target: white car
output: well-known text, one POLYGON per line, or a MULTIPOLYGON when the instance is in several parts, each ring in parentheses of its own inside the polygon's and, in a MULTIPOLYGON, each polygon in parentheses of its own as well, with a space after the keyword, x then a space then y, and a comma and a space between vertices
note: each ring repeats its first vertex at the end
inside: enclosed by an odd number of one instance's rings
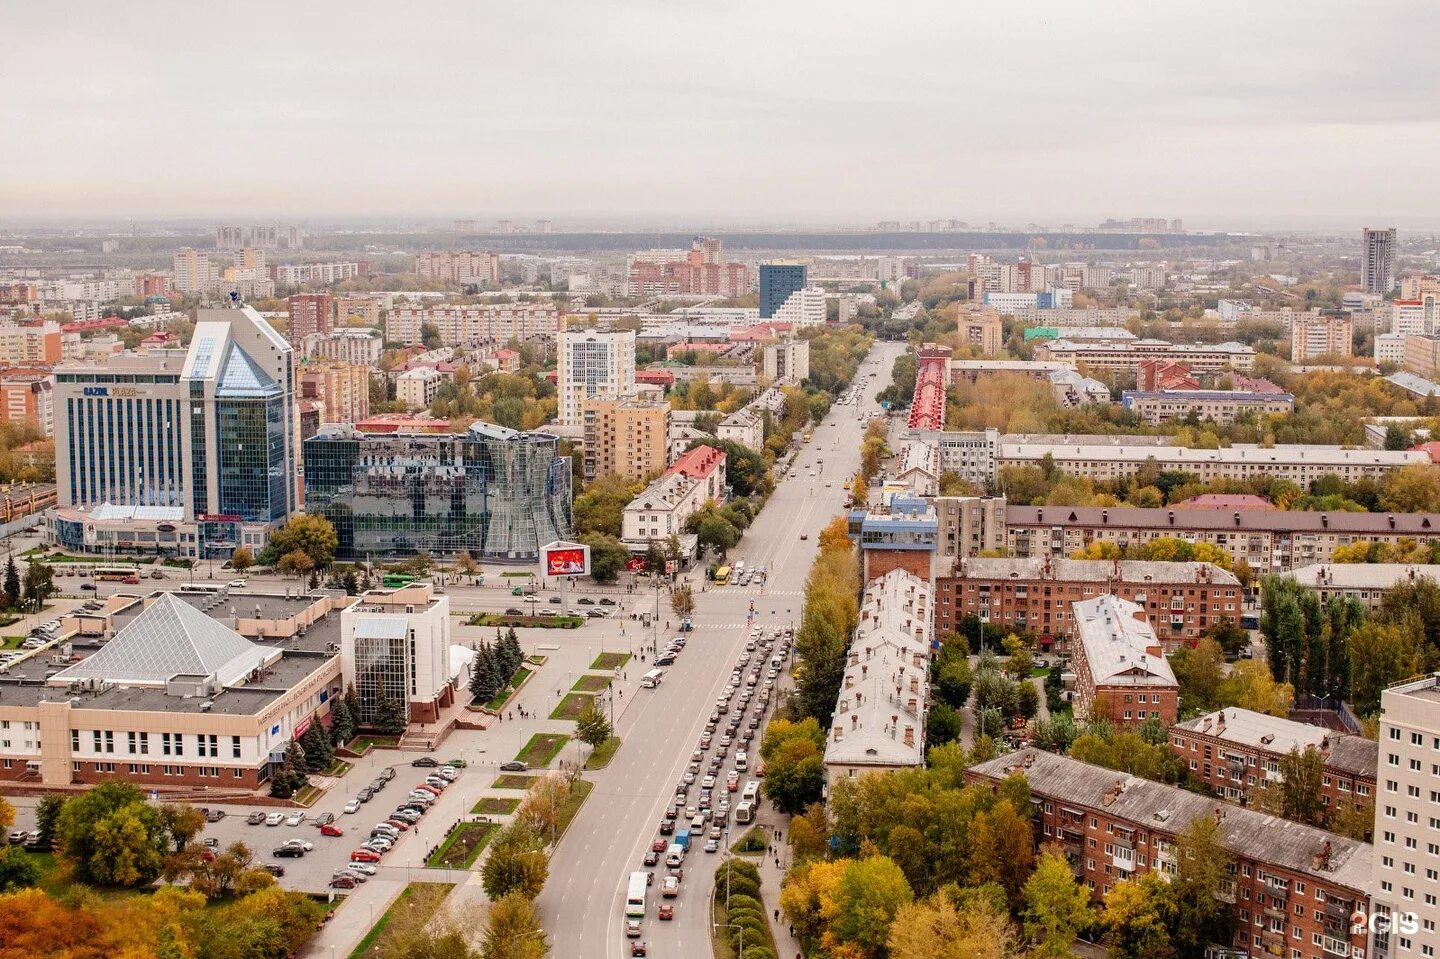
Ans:
POLYGON ((356 813, 360 810, 361 804, 360 799, 351 799, 344 805, 343 812, 346 814, 352 814, 356 813))
POLYGON ((453 782, 459 775, 459 771, 456 767, 446 766, 437 771, 439 775, 449 781, 453 782))
POLYGON ((278 812, 272 812, 265 817, 265 826, 280 826, 285 820, 285 814, 278 812))
POLYGON ((369 863, 353 862, 344 867, 348 870, 370 876, 376 875, 378 871, 374 865, 369 863))
POLYGON ((313 843, 309 841, 300 839, 290 839, 281 844, 287 847, 294 847, 303 849, 306 852, 313 851, 314 847, 313 843))
POLYGON ((306 815, 302 812, 294 812, 287 819, 287 825, 294 827, 301 825, 304 821, 306 815))

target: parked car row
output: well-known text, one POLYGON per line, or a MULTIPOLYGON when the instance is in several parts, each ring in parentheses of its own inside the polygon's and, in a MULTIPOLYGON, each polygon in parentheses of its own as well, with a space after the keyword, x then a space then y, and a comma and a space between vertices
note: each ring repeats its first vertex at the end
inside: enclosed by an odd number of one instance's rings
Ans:
MULTIPOLYGON (((350 854, 350 862, 335 872, 329 885, 335 889, 352 889, 376 874, 376 866, 406 832, 415 826, 444 791, 461 774, 458 766, 446 765, 437 767, 410 791, 394 812, 372 827, 368 839, 350 854)), ((321 827, 323 835, 343 835, 343 830, 331 823, 321 827)), ((346 807, 346 813, 357 812, 362 801, 354 798, 346 807)), ((394 778, 394 769, 386 769, 389 775, 377 781, 380 789, 394 778)), ((416 762, 425 767, 431 764, 416 762)))

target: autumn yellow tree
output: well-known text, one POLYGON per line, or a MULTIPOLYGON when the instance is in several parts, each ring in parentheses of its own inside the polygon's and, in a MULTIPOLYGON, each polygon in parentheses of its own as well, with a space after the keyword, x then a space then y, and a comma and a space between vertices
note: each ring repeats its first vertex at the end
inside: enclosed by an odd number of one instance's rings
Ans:
POLYGON ((900 907, 890 928, 888 947, 890 959, 1010 959, 1020 954, 1013 924, 1007 914, 987 897, 975 896, 958 906, 945 889, 923 901, 910 903, 900 907))

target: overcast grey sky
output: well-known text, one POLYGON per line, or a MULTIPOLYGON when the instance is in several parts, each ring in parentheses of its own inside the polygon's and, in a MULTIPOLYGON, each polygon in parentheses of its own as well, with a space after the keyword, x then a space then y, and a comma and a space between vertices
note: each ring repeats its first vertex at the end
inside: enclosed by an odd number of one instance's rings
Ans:
POLYGON ((605 0, 507 3, 182 2, 6 3, 0 75, 0 127, 9 133, 0 166, 0 218, 426 216, 604 221, 818 223, 920 218, 1087 223, 1105 216, 1180 216, 1196 227, 1262 227, 1306 217, 1339 225, 1365 221, 1440 224, 1440 57, 1440 5, 1430 0, 1303 0, 932 2, 605 0))

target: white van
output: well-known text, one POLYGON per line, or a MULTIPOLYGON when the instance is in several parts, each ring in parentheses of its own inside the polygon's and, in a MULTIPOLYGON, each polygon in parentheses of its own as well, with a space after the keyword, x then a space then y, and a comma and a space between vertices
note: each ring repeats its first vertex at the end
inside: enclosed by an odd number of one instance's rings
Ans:
POLYGON ((737 805, 735 812, 736 820, 737 824, 745 824, 749 823, 753 820, 754 812, 754 807, 753 803, 747 802, 742 802, 737 805))
POLYGON ((740 751, 736 753, 735 762, 735 767, 737 770, 744 771, 748 769, 748 757, 745 751, 740 751))
POLYGON ((649 671, 642 677, 641 684, 642 688, 655 688, 659 686, 662 681, 666 671, 660 667, 649 671))
POLYGON ((668 846, 666 857, 666 866, 673 868, 678 868, 683 865, 685 852, 684 848, 678 844, 673 843, 668 846))
POLYGON ((745 802, 758 805, 759 782, 752 780, 746 782, 741 794, 742 802, 745 802))

